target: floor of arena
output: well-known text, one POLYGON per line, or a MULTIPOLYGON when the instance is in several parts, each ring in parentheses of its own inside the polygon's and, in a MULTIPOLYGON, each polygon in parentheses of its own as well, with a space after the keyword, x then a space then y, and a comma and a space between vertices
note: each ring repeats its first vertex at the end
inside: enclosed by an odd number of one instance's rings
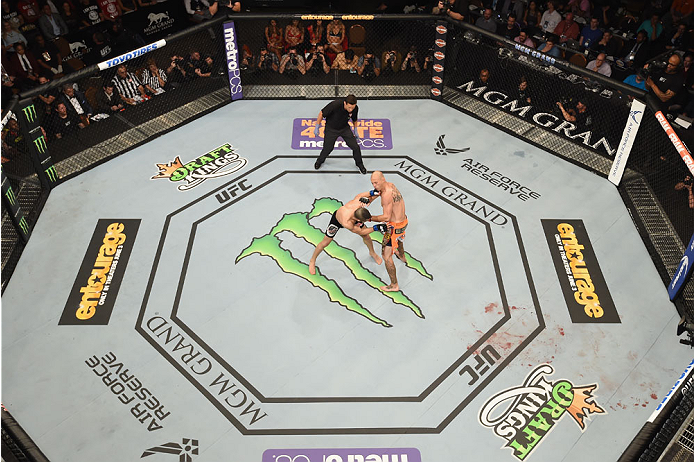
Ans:
MULTIPOLYGON (((359 101, 360 129, 366 169, 382 171, 404 196, 409 224, 406 241, 407 264, 395 261, 401 292, 385 293, 378 288, 389 282, 385 267, 373 262, 360 238, 344 229, 318 259, 318 275, 309 275, 308 262, 336 207, 372 188, 369 177, 358 173, 349 151, 337 148, 318 172, 312 168, 320 146, 310 125, 326 101, 237 101, 58 186, 50 196, 2 299, 2 402, 51 461, 148 461, 331 462, 360 460, 392 462, 479 460, 616 461, 690 361, 692 351, 679 344, 675 332, 679 318, 615 187, 606 180, 434 101, 359 101)), ((379 200, 369 206, 374 215, 382 213, 379 200)))

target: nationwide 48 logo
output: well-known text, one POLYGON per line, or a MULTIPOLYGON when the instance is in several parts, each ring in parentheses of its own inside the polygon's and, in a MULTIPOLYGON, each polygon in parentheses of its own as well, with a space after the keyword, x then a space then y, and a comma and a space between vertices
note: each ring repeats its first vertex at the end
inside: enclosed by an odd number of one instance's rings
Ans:
POLYGON ((237 172, 247 164, 247 159, 239 156, 234 150, 233 146, 227 143, 185 164, 182 163, 179 156, 172 162, 168 164, 156 164, 159 169, 159 173, 150 179, 168 179, 172 182, 182 182, 178 184, 178 190, 185 191, 193 188, 199 185, 207 179, 217 178, 237 172))
POLYGON ((523 385, 504 390, 490 398, 479 411, 479 420, 481 424, 494 430, 495 434, 506 441, 504 447, 511 448, 515 457, 520 460, 525 460, 568 411, 582 431, 585 430, 584 418, 589 414, 606 412, 595 401, 591 393, 599 387, 596 383, 579 387, 564 379, 553 382, 547 381, 544 376, 555 372, 550 364, 541 364, 528 374, 523 385), (510 401, 503 413, 499 414, 495 410, 500 404, 510 401))

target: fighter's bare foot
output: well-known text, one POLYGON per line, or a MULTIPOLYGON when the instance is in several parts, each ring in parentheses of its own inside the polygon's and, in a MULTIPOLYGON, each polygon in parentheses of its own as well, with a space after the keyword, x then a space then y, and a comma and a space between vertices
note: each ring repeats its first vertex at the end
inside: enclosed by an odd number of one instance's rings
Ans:
POLYGON ((380 291, 381 290, 385 292, 391 292, 398 291, 400 290, 398 284, 391 284, 389 285, 380 287, 380 291))
POLYGON ((382 263, 382 259, 378 254, 374 253, 372 254, 370 254, 374 260, 377 264, 377 265, 381 265, 382 263))
POLYGON ((309 272, 311 275, 315 275, 316 274, 315 263, 316 262, 312 261, 309 264, 309 272))

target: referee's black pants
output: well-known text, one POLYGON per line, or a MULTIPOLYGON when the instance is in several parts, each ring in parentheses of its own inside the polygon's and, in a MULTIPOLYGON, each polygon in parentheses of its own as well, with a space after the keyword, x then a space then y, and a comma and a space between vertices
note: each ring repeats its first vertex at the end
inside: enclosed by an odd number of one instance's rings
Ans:
POLYGON ((361 150, 355 137, 349 126, 347 126, 341 129, 333 129, 326 126, 324 130, 324 144, 317 160, 317 164, 322 164, 333 150, 335 142, 340 136, 352 150, 353 157, 358 168, 363 165, 361 150))

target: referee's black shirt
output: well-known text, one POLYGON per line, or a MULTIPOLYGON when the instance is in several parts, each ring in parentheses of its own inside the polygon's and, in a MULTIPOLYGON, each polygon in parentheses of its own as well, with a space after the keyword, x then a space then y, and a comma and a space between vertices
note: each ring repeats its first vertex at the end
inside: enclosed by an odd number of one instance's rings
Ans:
MULTIPOLYGON (((350 119, 350 115, 348 111, 344 109, 344 99, 340 99, 332 102, 325 106, 322 110, 323 117, 326 119, 326 127, 337 130, 340 130, 348 126, 348 120, 350 119)), ((352 123, 357 123, 358 106, 355 107, 351 114, 352 123)))

